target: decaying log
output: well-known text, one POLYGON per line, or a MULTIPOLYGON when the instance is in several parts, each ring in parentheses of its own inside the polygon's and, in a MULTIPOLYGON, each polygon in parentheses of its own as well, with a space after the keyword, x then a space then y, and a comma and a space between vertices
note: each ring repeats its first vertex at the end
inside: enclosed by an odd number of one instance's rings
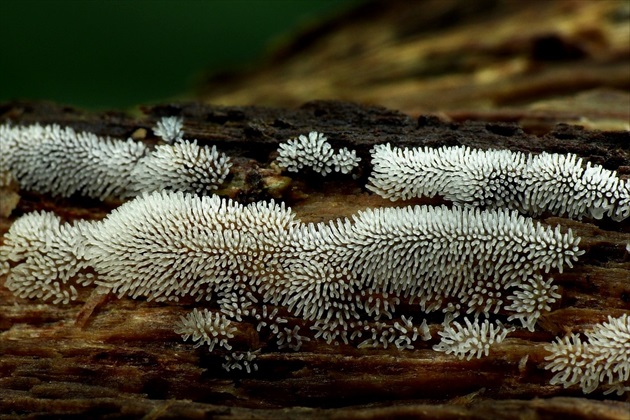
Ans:
MULTIPOLYGON (((520 329, 495 348, 488 357, 464 361, 433 351, 439 322, 430 325, 434 338, 409 351, 364 349, 312 340, 299 351, 277 350, 249 325, 241 325, 235 337, 240 344, 264 349, 257 359, 259 371, 251 373, 222 371, 223 354, 185 343, 173 330, 176 321, 195 306, 193 302, 159 303, 97 295, 83 289, 78 301, 64 306, 16 298, 5 288, 0 286, 0 412, 10 417, 48 415, 104 415, 115 418, 133 417, 302 418, 367 418, 420 415, 433 418, 507 418, 520 417, 630 418, 629 396, 603 395, 600 391, 584 396, 580 389, 548 385, 552 374, 544 369, 545 344, 569 331, 581 332, 610 315, 617 316, 630 311, 630 258, 625 248, 630 241, 630 222, 576 221, 543 214, 542 222, 573 229, 586 252, 575 267, 553 277, 561 287, 562 299, 538 323, 535 333, 520 329)), ((544 134, 528 134, 513 122, 449 122, 433 116, 412 117, 383 108, 322 101, 291 109, 174 104, 146 107, 142 116, 119 113, 91 114, 50 104, 12 103, 1 106, 2 119, 21 124, 56 123, 101 134, 155 143, 151 128, 161 116, 183 116, 187 136, 226 152, 236 162, 227 186, 218 192, 243 202, 273 198, 286 201, 303 221, 322 221, 350 215, 363 208, 395 205, 367 192, 364 186, 369 172, 369 149, 375 144, 390 142, 405 146, 468 145, 474 147, 575 153, 627 177, 630 173, 630 144, 627 132, 597 132, 563 124, 544 134), (286 174, 272 163, 279 142, 314 129, 325 133, 336 147, 354 147, 362 159, 359 177, 335 175, 324 178, 312 173, 286 174)), ((20 199, 10 216, 0 218, 0 233, 6 232, 14 219, 31 210, 53 210, 66 219, 101 218, 120 203, 88 200, 77 197, 60 199, 19 190, 20 199)), ((2 200, 9 198, 9 190, 1 190, 2 200)), ((439 200, 417 200, 413 203, 435 203, 439 200)))
POLYGON ((292 106, 314 99, 342 99, 367 104, 378 104, 416 116, 429 112, 440 112, 460 121, 471 120, 518 121, 523 128, 547 130, 558 122, 567 122, 604 130, 627 130, 630 117, 630 98, 627 93, 630 83, 630 10, 626 1, 522 0, 431 0, 416 2, 400 0, 368 0, 334 18, 313 25, 294 36, 263 64, 246 71, 209 76, 199 92, 198 99, 213 104, 292 106), (616 112, 610 112, 616 102, 616 112))

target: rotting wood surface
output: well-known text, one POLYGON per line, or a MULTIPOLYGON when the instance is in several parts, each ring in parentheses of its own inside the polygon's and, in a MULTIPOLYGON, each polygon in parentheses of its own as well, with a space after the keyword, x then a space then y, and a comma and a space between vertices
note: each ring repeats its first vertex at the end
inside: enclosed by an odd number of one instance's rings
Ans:
MULTIPOLYGON (((114 418, 147 417, 290 418, 365 418, 403 415, 439 418, 511 418, 517 414, 524 417, 629 418, 628 396, 604 395, 597 391, 585 397, 578 388, 564 389, 547 383, 553 375, 544 369, 545 344, 569 331, 581 332, 610 315, 618 316, 630 310, 630 259, 624 247, 630 242, 630 222, 576 221, 543 215, 542 222, 573 229, 582 238, 581 247, 587 251, 573 268, 554 276, 563 296, 550 313, 540 318, 535 333, 519 329, 485 358, 462 361, 430 349, 437 341, 438 323, 431 325, 433 339, 409 351, 363 349, 311 340, 298 352, 267 349, 257 358, 259 370, 251 374, 221 370, 222 354, 210 354, 205 347, 195 349, 172 331, 176 321, 196 305, 189 303, 159 303, 112 297, 101 299, 84 290, 78 302, 67 305, 55 305, 17 298, 0 286, 0 412, 8 417, 45 415, 107 415, 114 418)), ((234 158, 233 176, 221 193, 243 202, 272 198, 285 200, 303 221, 321 221, 349 215, 365 207, 400 205, 369 194, 364 187, 369 171, 369 150, 373 144, 389 142, 405 146, 467 145, 473 147, 575 153, 627 177, 630 173, 630 145, 627 132, 597 132, 564 125, 544 134, 527 134, 518 125, 491 121, 463 123, 449 122, 428 115, 415 119, 395 111, 340 102, 312 102, 295 109, 208 106, 195 104, 161 105, 145 108, 145 115, 132 116, 122 113, 89 114, 51 104, 11 103, 0 106, 1 117, 20 124, 55 123, 114 137, 131 137, 150 143, 155 141, 150 129, 161 116, 182 115, 187 138, 197 138, 201 144, 213 144, 234 158), (315 129, 326 134, 334 147, 354 147, 362 159, 360 177, 281 173, 272 163, 278 142, 315 129)), ((11 215, 0 219, 0 233, 4 233, 16 217, 31 210, 53 210, 65 218, 100 218, 117 205, 78 198, 60 199, 19 191, 21 199, 11 215)), ((237 333, 237 340, 255 347, 266 346, 252 325, 243 325, 237 333)), ((416 200, 412 203, 436 203, 440 200, 416 200)))

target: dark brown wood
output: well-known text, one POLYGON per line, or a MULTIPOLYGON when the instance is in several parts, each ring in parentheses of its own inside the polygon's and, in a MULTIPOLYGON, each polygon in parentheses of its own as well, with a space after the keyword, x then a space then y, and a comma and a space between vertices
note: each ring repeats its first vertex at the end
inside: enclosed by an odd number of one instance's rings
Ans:
MULTIPOLYGON (((223 354, 183 343, 173 329, 176 320, 197 305, 190 303, 170 304, 95 295, 83 289, 79 301, 68 305, 55 305, 17 298, 0 286, 0 412, 10 417, 48 415, 105 415, 115 418, 135 417, 302 418, 378 418, 394 416, 424 416, 432 418, 468 418, 559 417, 627 419, 630 408, 628 396, 604 395, 598 391, 585 397, 579 389, 548 385, 552 374, 544 369, 544 344, 569 331, 582 331, 612 315, 617 316, 630 311, 630 257, 624 248, 630 241, 630 222, 578 221, 543 215, 542 222, 573 229, 587 252, 575 267, 553 277, 562 289, 563 299, 539 321, 535 333, 519 329, 485 358, 463 361, 430 350, 437 341, 437 322, 431 325, 434 338, 410 351, 358 349, 348 345, 327 345, 319 340, 308 343, 298 352, 278 351, 247 323, 240 323, 236 339, 241 347, 264 347, 258 358, 259 371, 251 374, 222 371, 223 354)), ((394 204, 368 193, 364 187, 369 171, 369 149, 375 144, 387 142, 408 146, 465 144, 474 147, 534 151, 572 152, 627 176, 630 169, 630 144, 628 132, 599 132, 563 125, 543 134, 525 133, 518 124, 492 121, 459 123, 428 116, 414 118, 385 108, 360 106, 348 103, 317 101, 292 109, 175 104, 146 107, 142 116, 117 113, 91 114, 50 104, 14 103, 1 105, 2 117, 19 124, 56 123, 111 136, 134 136, 138 141, 155 142, 150 129, 159 116, 176 115, 184 117, 186 134, 204 144, 215 144, 236 162, 227 186, 219 193, 246 202, 274 197, 288 202, 303 221, 318 221, 347 216, 363 208, 394 204), (287 174, 272 164, 278 142, 312 130, 325 132, 333 145, 356 148, 363 159, 359 178, 337 175, 324 180, 316 174, 287 174)), ((41 209, 54 210, 66 218, 100 218, 120 203, 102 203, 77 197, 61 199, 20 191, 20 200, 10 216, 0 218, 0 233, 5 233, 14 219, 25 212, 41 209)))

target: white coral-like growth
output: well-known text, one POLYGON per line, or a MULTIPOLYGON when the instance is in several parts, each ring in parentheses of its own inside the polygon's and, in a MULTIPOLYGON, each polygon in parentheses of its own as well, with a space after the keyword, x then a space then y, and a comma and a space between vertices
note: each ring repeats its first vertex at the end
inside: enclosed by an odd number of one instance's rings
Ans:
POLYGON ((82 258, 83 246, 83 234, 89 225, 86 221, 73 224, 62 224, 59 217, 51 213, 38 212, 26 215, 15 221, 4 238, 4 243, 0 248, 0 260, 3 264, 0 270, 0 274, 8 273, 5 286, 17 296, 24 298, 53 299, 54 303, 66 303, 77 298, 76 283, 86 284, 91 282, 91 274, 84 274, 80 271, 85 267, 85 262, 82 258))
POLYGON ((209 345, 209 351, 213 351, 216 345, 231 351, 232 347, 227 340, 233 338, 237 328, 222 314, 214 313, 205 309, 201 311, 193 308, 193 311, 181 318, 179 323, 176 327, 175 332, 181 335, 184 341, 191 337, 195 348, 204 345, 209 345))
POLYGON ((334 151, 323 134, 315 132, 310 132, 308 136, 301 135, 295 139, 291 139, 286 142, 279 145, 277 162, 281 166, 292 172, 297 172, 303 168, 308 167, 318 173, 325 175, 332 172, 331 161, 334 151))
POLYGON ((183 138, 184 133, 182 129, 183 127, 183 119, 180 117, 171 116, 161 118, 153 129, 154 134, 159 137, 163 140, 168 143, 172 143, 183 138))
POLYGON ((562 296, 557 293, 558 287, 552 284, 553 279, 544 280, 541 275, 535 274, 520 286, 520 290, 515 291, 513 295, 507 298, 513 303, 505 308, 516 313, 510 316, 507 320, 519 319, 523 325, 527 326, 531 329, 541 314, 551 310, 551 305, 562 296))
POLYGON ((586 341, 582 340, 579 336, 573 333, 566 337, 560 338, 544 348, 552 354, 544 358, 550 362, 544 367, 553 372, 557 372, 550 382, 553 385, 562 385, 566 388, 578 384, 584 393, 590 393, 599 388, 604 389, 606 393, 616 392, 620 395, 630 390, 630 317, 627 313, 618 318, 608 317, 608 321, 594 326, 592 330, 586 333, 586 341))
POLYGON ((462 311, 487 314, 508 308, 529 328, 557 297, 550 281, 534 280, 542 273, 571 264, 581 253, 572 233, 544 227, 513 212, 419 207, 396 209, 373 209, 358 213, 353 218, 326 224, 301 224, 294 219, 293 213, 281 206, 261 203, 246 207, 220 198, 161 193, 148 195, 123 205, 91 230, 84 254, 98 274, 98 283, 121 295, 168 299, 184 295, 208 295, 234 282, 245 282, 268 302, 284 305, 295 314, 308 320, 324 322, 328 327, 345 330, 348 320, 357 319, 361 310, 380 316, 382 306, 369 303, 374 294, 390 294, 395 298, 383 302, 382 310, 390 314, 398 297, 406 296, 418 300, 425 311, 440 309, 442 299, 456 298, 462 311))
POLYGON ((333 167, 335 172, 339 172, 343 174, 347 174, 351 172, 355 167, 357 167, 361 159, 356 156, 356 150, 350 150, 344 147, 332 156, 331 163, 333 167))
POLYGON ((249 351, 245 352, 233 352, 225 356, 226 362, 221 365, 226 371, 239 370, 244 370, 248 373, 258 370, 258 365, 253 361, 257 358, 258 350, 254 352, 249 351))
POLYGON ((295 223, 293 212, 273 203, 257 203, 246 206, 214 196, 199 197, 189 194, 160 192, 146 195, 122 205, 92 229, 86 244, 85 254, 98 275, 97 283, 120 295, 146 296, 150 299, 176 299, 180 296, 206 296, 229 282, 241 281, 254 283, 262 276, 274 276, 273 270, 267 274, 266 267, 274 267, 282 245, 282 237, 288 227, 295 223))
POLYGON ((466 147, 451 147, 412 149, 393 147, 387 144, 375 146, 371 151, 373 170, 368 188, 380 195, 393 201, 400 199, 406 200, 416 197, 432 197, 439 195, 448 200, 460 203, 468 203, 479 206, 493 204, 497 207, 514 206, 516 198, 521 191, 522 168, 527 162, 526 156, 521 154, 513 156, 510 151, 488 151, 472 150, 466 147))
POLYGON ((69 127, 63 128, 57 125, 43 126, 36 124, 24 127, 18 126, 0 125, 0 145, 2 145, 2 165, 9 170, 23 188, 42 193, 49 193, 66 197, 77 194, 93 198, 104 199, 110 197, 119 197, 125 193, 131 180, 131 173, 137 162, 146 152, 146 147, 141 143, 130 140, 116 140, 86 132, 78 132, 69 127))
POLYGON ((508 333, 514 330, 513 328, 505 328, 499 321, 496 324, 490 323, 487 319, 482 322, 476 321, 473 323, 466 317, 464 326, 457 322, 445 326, 444 330, 438 333, 441 337, 439 344, 433 346, 433 350, 453 354, 460 359, 466 358, 468 360, 474 357, 479 358, 483 356, 488 356, 490 350, 493 345, 501 343, 505 338, 508 333))
POLYGON ((620 188, 624 186, 624 182, 620 181, 616 173, 605 169, 598 165, 593 165, 589 162, 584 166, 581 159, 572 154, 567 155, 543 153, 533 157, 525 172, 525 208, 534 215, 547 211, 560 215, 566 214, 570 217, 582 218, 585 214, 600 220, 606 213, 615 217, 620 188))
POLYGON ((217 188, 226 178, 232 165, 229 158, 224 154, 217 151, 216 147, 204 147, 197 145, 196 141, 181 140, 172 145, 159 145, 148 155, 140 160, 131 172, 132 182, 130 187, 135 195, 145 192, 168 190, 190 192, 202 195, 207 195, 217 188))
POLYGON ((425 319, 419 326, 413 325, 412 318, 406 318, 403 316, 400 321, 396 321, 392 324, 388 324, 383 322, 377 322, 371 325, 365 325, 362 331, 358 330, 357 336, 368 335, 368 338, 359 344, 358 348, 372 347, 375 348, 386 348, 393 343, 399 350, 406 349, 413 349, 413 343, 419 338, 425 341, 429 340, 431 337, 428 326, 425 319))
POLYGON ((611 217, 615 220, 624 220, 630 216, 630 179, 625 179, 627 180, 621 181, 616 196, 615 196, 617 204, 611 217))
POLYGON ((325 136, 321 133, 315 132, 310 132, 308 136, 302 135, 279 145, 277 162, 280 166, 285 168, 291 172, 298 172, 304 168, 309 168, 318 173, 325 176, 333 171, 340 172, 346 174, 350 172, 357 166, 360 159, 356 155, 356 151, 350 151, 346 148, 341 149, 336 154, 325 136))
MULTIPOLYGON (((561 270, 565 264, 571 266, 581 253, 571 231, 565 233, 541 225, 510 211, 481 211, 473 209, 416 206, 400 208, 368 209, 346 220, 304 228, 300 234, 300 259, 292 263, 286 280, 294 282, 297 287, 287 287, 291 293, 283 301, 308 319, 349 319, 362 305, 355 300, 359 291, 385 293, 417 300, 425 312, 439 309, 448 310, 441 302, 453 299, 460 303, 454 310, 487 314, 506 308, 513 292, 529 286, 531 277, 555 269, 561 270)), ((511 306, 525 326, 532 328, 540 308, 527 301, 521 308, 517 298, 511 306)), ((554 301, 554 289, 550 288, 547 294, 539 295, 543 306, 554 301)))
POLYGON ((459 204, 497 208, 508 208, 535 215, 548 211, 555 214, 578 218, 588 216, 599 219, 606 214, 619 221, 630 215, 629 185, 614 172, 590 163, 583 165, 582 159, 572 154, 567 155, 543 153, 535 156, 506 150, 476 150, 465 147, 452 147, 403 149, 386 144, 375 146, 372 151, 372 164, 374 169, 367 188, 384 197, 392 200, 439 196, 459 204))
MULTIPOLYGON (((310 328, 329 343, 340 339, 345 342, 359 329, 365 332, 359 321, 364 317, 392 317, 401 301, 418 303, 424 312, 441 310, 452 317, 464 311, 475 316, 507 311, 531 330, 538 318, 558 297, 550 280, 543 280, 543 274, 572 264, 582 253, 571 231, 564 233, 509 211, 419 206, 403 208, 370 209, 331 223, 307 224, 298 222, 290 210, 274 203, 256 203, 245 206, 226 199, 171 192, 159 192, 145 195, 122 205, 102 221, 89 223, 89 229, 63 225, 66 230, 26 230, 28 239, 48 234, 48 242, 61 240, 54 235, 77 236, 81 246, 68 247, 60 262, 47 262, 46 266, 78 261, 96 275, 94 283, 119 295, 162 300, 175 300, 182 296, 212 299, 215 295, 221 311, 237 318, 260 315, 252 307, 273 304, 312 324, 310 328)), ((398 338, 415 334, 409 324, 398 324, 385 341, 378 335, 391 327, 385 324, 373 331, 373 341, 407 347, 413 342, 398 338)), ((27 239, 23 256, 8 267, 16 281, 29 282, 28 257, 42 252, 36 247, 31 251, 27 239)), ((279 334, 281 319, 271 319, 263 312, 260 322, 269 322, 272 333, 279 334)), ((13 255, 15 245, 7 241, 3 255, 13 255)))
POLYGON ((302 346, 304 342, 310 341, 309 337, 301 335, 299 326, 295 325, 292 329, 285 327, 281 330, 278 331, 277 335, 278 337, 277 344, 280 349, 287 347, 295 351, 299 351, 302 346))
POLYGON ((181 120, 165 118, 157 129, 169 142, 172 136, 176 144, 160 145, 149 153, 144 144, 130 139, 125 141, 102 137, 86 132, 78 132, 68 127, 62 128, 57 125, 41 126, 37 124, 24 127, 18 126, 0 125, 0 185, 7 185, 13 176, 23 189, 66 197, 76 194, 99 199, 127 197, 164 189, 206 194, 216 189, 228 176, 231 165, 230 159, 214 147, 204 147, 180 138, 181 120))

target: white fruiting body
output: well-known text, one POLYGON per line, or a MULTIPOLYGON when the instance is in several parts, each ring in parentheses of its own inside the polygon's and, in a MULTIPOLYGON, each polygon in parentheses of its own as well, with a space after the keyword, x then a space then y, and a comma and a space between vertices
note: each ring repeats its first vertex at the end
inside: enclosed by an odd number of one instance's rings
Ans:
POLYGON ((504 150, 477 150, 466 147, 452 147, 403 149, 386 144, 375 146, 372 151, 373 172, 367 188, 384 197, 392 200, 439 196, 458 204, 496 208, 507 208, 533 215, 549 212, 578 219, 587 216, 599 219, 608 214, 615 220, 622 220, 630 215, 629 182, 619 178, 616 173, 590 163, 583 164, 582 159, 572 154, 565 155, 545 153, 534 155, 504 150))
POLYGON ((132 182, 130 186, 131 195, 138 195, 144 192, 167 190, 189 192, 204 195, 208 195, 224 182, 232 165, 229 158, 225 154, 218 152, 215 146, 209 147, 204 147, 197 145, 196 141, 180 140, 171 145, 159 145, 149 154, 140 160, 131 173, 132 182))
POLYGON ((183 138, 184 133, 182 129, 183 127, 183 119, 180 117, 171 116, 161 118, 153 129, 154 134, 159 137, 163 140, 168 143, 172 143, 183 138))
POLYGON ((146 154, 146 147, 141 143, 130 140, 119 140, 101 137, 85 132, 78 132, 69 127, 63 128, 57 125, 41 126, 37 124, 25 127, 17 126, 0 125, 0 145, 2 145, 2 162, 15 178, 23 189, 67 197, 76 194, 99 199, 122 196, 126 193, 132 180, 131 173, 137 162, 146 154))
MULTIPOLYGON (((46 235, 63 244, 55 235, 73 238, 72 245, 50 254, 47 266, 62 267, 73 262, 94 272, 96 284, 117 294, 163 300, 176 300, 182 296, 211 299, 215 296, 223 312, 237 316, 254 315, 250 307, 267 303, 284 307, 294 315, 309 321, 326 341, 347 340, 362 317, 392 318, 401 300, 418 303, 425 312, 440 310, 452 316, 465 312, 475 316, 505 311, 531 330, 542 312, 547 311, 558 296, 551 280, 543 280, 543 274, 571 265, 581 253, 571 232, 564 233, 541 225, 514 212, 424 206, 365 210, 348 219, 328 223, 304 224, 297 221, 290 210, 273 203, 258 203, 245 206, 226 199, 163 192, 145 195, 122 205, 102 221, 89 223, 89 227, 63 225, 52 230, 23 229, 20 223, 14 224, 8 235, 37 238, 46 235), (63 255, 62 261, 53 261, 56 254, 63 255)), ((10 257, 16 253, 15 243, 8 240, 0 250, 0 256, 8 261, 13 285, 22 284, 36 292, 38 282, 32 282, 30 259, 10 257)), ((36 246, 32 255, 42 254, 36 246)))
POLYGON ((439 332, 441 338, 439 344, 433 346, 433 350, 443 352, 449 354, 453 353, 457 358, 469 360, 474 357, 479 358, 483 356, 488 356, 490 350, 493 345, 501 343, 509 332, 513 331, 513 328, 505 328, 499 321, 495 324, 491 323, 487 320, 471 323, 469 319, 465 317, 465 327, 457 322, 446 325, 443 331, 439 332))
POLYGON ((77 298, 76 284, 87 284, 91 282, 92 276, 81 271, 86 267, 82 258, 84 233, 89 229, 89 222, 78 222, 74 224, 62 224, 60 218, 52 213, 36 212, 24 216, 16 220, 9 231, 4 237, 4 242, 0 249, 0 274, 8 274, 5 286, 16 295, 23 298, 36 298, 44 300, 52 299, 54 303, 66 303, 77 298))
POLYGON ((112 212, 108 217, 94 226, 86 243, 85 255, 98 274, 97 283, 120 295, 145 296, 151 299, 175 299, 179 296, 203 296, 240 282, 254 282, 267 274, 265 267, 274 267, 274 251, 283 246, 282 237, 290 226, 295 223, 293 213, 278 204, 257 203, 246 206, 214 196, 200 197, 188 194, 162 192, 144 196, 126 203, 112 212))
POLYGON ((609 316, 607 322, 595 325, 591 331, 586 332, 587 339, 583 341, 578 335, 572 333, 566 337, 561 338, 545 347, 551 354, 545 358, 550 362, 544 367, 553 372, 557 372, 551 380, 551 385, 562 385, 566 388, 578 384, 584 393, 590 393, 599 388, 605 389, 606 393, 616 392, 620 395, 630 390, 630 317, 627 313, 617 318, 609 316))
POLYGON ((325 136, 321 133, 315 132, 310 132, 308 136, 302 135, 279 145, 277 163, 291 172, 298 172, 305 168, 309 168, 318 173, 325 176, 333 171, 345 174, 350 173, 358 164, 360 160, 356 155, 356 151, 343 148, 335 152, 325 136))
POLYGON ((227 340, 233 338, 237 328, 224 315, 212 313, 206 309, 202 311, 194 309, 185 317, 181 317, 179 324, 176 327, 175 332, 181 335, 184 341, 190 337, 194 343, 194 347, 198 347, 202 345, 208 345, 209 351, 213 351, 215 346, 223 347, 227 350, 231 350, 231 346, 227 340))
MULTIPOLYGON (((141 141, 113 139, 54 125, 10 126, 6 124, 0 126, 0 185, 8 185, 11 178, 15 178, 23 189, 65 197, 76 194, 97 199, 118 198, 128 198, 142 193, 167 189, 202 194, 208 194, 225 181, 231 166, 230 159, 214 147, 199 146, 195 141, 191 142, 177 137, 174 144, 160 145, 150 152, 141 141)), ((181 132, 181 121, 163 125, 164 136, 181 132)))
MULTIPOLYGON (((53 213, 32 213, 15 221, 0 247, 0 274, 7 274, 6 287, 20 297, 66 303, 77 298, 77 285, 95 284, 118 295, 163 300, 191 296, 211 302, 218 310, 194 310, 179 321, 175 331, 199 346, 232 350, 231 340, 237 330, 233 320, 255 322, 257 332, 269 330, 280 348, 298 350, 310 339, 290 317, 295 317, 328 343, 354 341, 359 347, 413 349, 417 339, 431 339, 426 321, 414 326, 411 318, 396 313, 401 302, 418 304, 424 312, 443 311, 447 321, 434 350, 469 359, 488 354, 493 344, 500 343, 512 329, 480 319, 502 311, 532 331, 539 317, 560 297, 548 273, 571 265, 583 252, 578 249, 579 239, 520 216, 516 211, 534 215, 550 212, 576 218, 609 216, 618 221, 630 217, 630 184, 612 172, 573 156, 544 153, 537 155, 495 150, 483 151, 460 147, 401 149, 383 144, 372 149, 374 171, 367 188, 391 200, 440 196, 463 207, 419 207, 370 209, 331 223, 303 224, 283 204, 259 203, 246 206, 224 199, 161 191, 168 190, 207 194, 224 182, 232 165, 225 154, 183 139, 182 118, 171 117, 160 120, 153 131, 167 143, 148 150, 142 143, 105 138, 56 126, 0 127, 0 186, 14 176, 23 188, 64 196, 79 194, 102 199, 146 194, 121 206, 102 221, 65 224, 53 213), (463 313, 473 316, 463 324, 448 321, 463 313)), ((579 385, 586 394, 600 388, 621 393, 629 390, 630 318, 626 315, 595 327, 584 342, 574 334, 549 345, 548 369, 556 373, 551 384, 579 385)), ((320 174, 351 172, 361 159, 345 147, 335 152, 322 133, 313 132, 279 145, 278 164, 293 173, 307 167, 320 174)), ((225 356, 224 369, 257 370, 256 352, 235 351, 225 356)))

